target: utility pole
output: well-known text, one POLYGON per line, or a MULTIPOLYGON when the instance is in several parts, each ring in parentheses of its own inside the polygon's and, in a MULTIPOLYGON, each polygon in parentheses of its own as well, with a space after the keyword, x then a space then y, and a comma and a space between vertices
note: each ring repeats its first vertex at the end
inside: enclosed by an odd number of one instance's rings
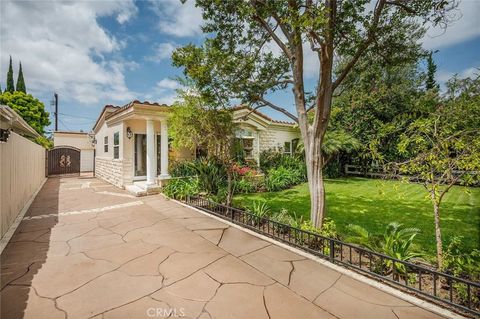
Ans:
POLYGON ((55 131, 58 131, 58 94, 56 93, 54 93, 55 113, 54 111, 55 119, 55 131))

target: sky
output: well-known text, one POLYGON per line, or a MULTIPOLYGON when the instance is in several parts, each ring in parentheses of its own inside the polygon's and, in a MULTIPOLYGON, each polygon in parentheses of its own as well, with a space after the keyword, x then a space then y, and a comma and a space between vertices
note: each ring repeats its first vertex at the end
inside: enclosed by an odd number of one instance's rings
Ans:
MULTIPOLYGON (((57 1, 18 1, 0 0, 0 84, 4 90, 9 56, 13 58, 15 83, 19 64, 21 60, 28 93, 40 99, 51 114, 52 124, 46 130, 53 130, 53 92, 59 93, 59 130, 90 131, 105 104, 123 105, 134 99, 170 104, 174 101, 178 85, 175 78, 181 75, 181 70, 172 66, 170 57, 173 50, 188 43, 201 44, 204 38, 200 27, 202 23, 201 10, 190 0, 183 4, 178 0, 143 1, 125 0, 86 0, 73 2, 57 1)), ((454 74, 464 77, 473 75, 480 66, 480 0, 462 0, 455 15, 459 18, 448 27, 446 31, 430 28, 423 40, 425 49, 438 50, 434 56, 437 66, 437 81, 443 83, 454 74)), ((274 102, 293 111, 293 101, 291 91, 277 93, 272 97, 274 102)), ((314 81, 316 63, 311 56, 305 58, 306 80, 314 81)), ((274 119, 286 119, 283 115, 273 110, 261 109, 274 119)))

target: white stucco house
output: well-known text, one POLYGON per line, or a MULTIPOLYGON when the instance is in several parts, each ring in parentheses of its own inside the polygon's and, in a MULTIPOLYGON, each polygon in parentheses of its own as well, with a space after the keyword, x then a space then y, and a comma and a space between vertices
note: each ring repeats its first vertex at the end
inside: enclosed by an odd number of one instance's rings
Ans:
POLYGON ((53 134, 54 147, 68 146, 76 148, 80 150, 80 172, 92 172, 94 169, 94 146, 92 145, 92 141, 88 133, 84 132, 62 131, 55 131, 53 134))
POLYGON ((245 152, 246 158, 259 162, 260 153, 265 150, 274 149, 291 155, 297 147, 300 136, 300 132, 297 123, 285 121, 275 120, 262 113, 257 110, 253 110, 247 106, 242 105, 233 108, 233 117, 239 128, 236 134, 236 138, 241 139, 245 152))
MULTIPOLYGON (((162 184, 170 178, 168 168, 170 160, 181 161, 195 158, 197 150, 181 149, 172 149, 168 142, 168 117, 169 107, 165 104, 142 102, 135 100, 121 107, 109 105, 104 107, 93 128, 95 147, 95 175, 116 186, 127 189, 138 195, 157 192, 162 184)), ((241 140, 247 157, 258 162, 261 151, 274 148, 291 154, 300 135, 295 123, 274 120, 257 111, 253 111, 245 106, 239 106, 232 109, 235 121, 239 127, 235 136, 241 140)))

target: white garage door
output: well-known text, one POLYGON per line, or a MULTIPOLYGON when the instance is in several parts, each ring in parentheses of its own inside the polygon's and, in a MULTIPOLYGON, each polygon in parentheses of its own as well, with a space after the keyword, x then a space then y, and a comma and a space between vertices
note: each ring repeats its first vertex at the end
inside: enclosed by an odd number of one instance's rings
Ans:
POLYGON ((93 171, 94 151, 92 150, 81 150, 80 157, 80 171, 83 172, 88 172, 93 171))

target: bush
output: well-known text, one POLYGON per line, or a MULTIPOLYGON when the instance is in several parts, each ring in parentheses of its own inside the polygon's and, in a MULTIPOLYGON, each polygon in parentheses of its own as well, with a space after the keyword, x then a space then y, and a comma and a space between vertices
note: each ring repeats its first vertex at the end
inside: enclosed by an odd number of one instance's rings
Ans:
MULTIPOLYGON (((282 209, 280 212, 276 213, 273 214, 270 219, 275 222, 280 224, 291 225, 295 223, 295 220, 291 215, 286 209, 282 209)), ((289 228, 285 226, 281 225, 274 224, 273 228, 279 233, 284 233, 288 232, 289 228)))
POLYGON ((281 167, 292 169, 302 172, 306 180, 306 167, 305 162, 302 156, 296 155, 291 155, 283 153, 278 151, 272 150, 266 150, 261 152, 260 157, 260 168, 263 172, 267 172, 271 169, 275 169, 281 167))
POLYGON ((217 195, 220 189, 226 186, 227 182, 226 173, 225 167, 220 163, 212 159, 202 159, 194 162, 193 168, 195 172, 198 177, 200 189, 212 195, 217 195))
POLYGON ((162 191, 168 197, 181 200, 185 200, 188 196, 192 196, 199 193, 199 184, 197 178, 174 178, 169 181, 166 186, 164 186, 162 191))
POLYGON ((251 206, 247 208, 247 212, 249 213, 248 218, 249 218, 248 222, 252 225, 254 226, 259 225, 263 223, 263 219, 269 217, 271 213, 271 211, 266 202, 260 201, 256 201, 251 206))
POLYGON ((257 189, 256 185, 251 181, 246 178, 239 178, 241 179, 236 179, 234 182, 234 193, 252 193, 256 191, 257 189))
POLYGON ((196 174, 196 168, 195 170, 196 161, 177 161, 172 163, 170 168, 169 170, 172 177, 180 177, 195 176, 196 174))
POLYGON ((277 191, 285 189, 298 184, 304 181, 302 174, 303 173, 295 169, 291 169, 281 166, 278 168, 269 170, 265 179, 265 186, 268 191, 277 191))
MULTIPOLYGON (((462 245, 463 236, 454 236, 451 240, 444 253, 443 260, 442 270, 455 276, 463 278, 477 283, 480 279, 480 250, 476 249, 468 253, 462 252, 460 248, 462 245)), ((468 295, 467 288, 464 284, 456 283, 455 282, 454 287, 460 299, 464 304, 468 304, 468 295)), ((472 292, 470 302, 474 304, 479 304, 480 300, 479 296, 473 293, 472 292)))
MULTIPOLYGON (((380 235, 370 233, 364 228, 358 225, 348 225, 347 227, 353 235, 346 240, 353 243, 367 248, 373 251, 384 254, 393 258, 404 261, 408 261, 414 258, 423 257, 423 254, 415 251, 414 246, 414 239, 420 232, 420 230, 416 228, 407 228, 398 223, 392 222, 386 226, 384 233, 380 235)), ((387 260, 381 268, 390 271, 394 270, 399 274, 407 274, 407 269, 403 264, 393 263, 387 260)))

